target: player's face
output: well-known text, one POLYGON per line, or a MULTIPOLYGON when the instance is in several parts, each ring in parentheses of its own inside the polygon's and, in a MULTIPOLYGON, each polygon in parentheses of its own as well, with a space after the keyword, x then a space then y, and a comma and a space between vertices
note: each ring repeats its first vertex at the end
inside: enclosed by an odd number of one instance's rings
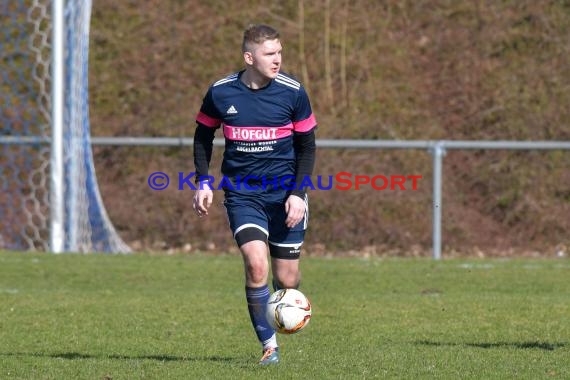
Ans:
POLYGON ((282 50, 281 42, 277 39, 275 40, 268 40, 257 46, 251 53, 251 59, 250 63, 252 68, 261 76, 268 79, 272 79, 276 77, 279 72, 282 60, 281 54, 282 50))

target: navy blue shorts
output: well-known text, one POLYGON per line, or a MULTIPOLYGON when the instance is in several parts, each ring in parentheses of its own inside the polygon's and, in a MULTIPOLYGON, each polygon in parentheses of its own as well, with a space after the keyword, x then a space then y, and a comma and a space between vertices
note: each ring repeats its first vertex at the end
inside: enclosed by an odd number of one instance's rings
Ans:
POLYGON ((266 237, 271 249, 271 245, 278 247, 300 247, 304 240, 305 232, 308 222, 308 202, 307 195, 305 195, 306 210, 305 215, 302 221, 292 228, 288 228, 285 223, 287 215, 285 211, 284 203, 286 199, 286 194, 282 202, 266 202, 264 197, 258 197, 226 194, 226 198, 224 202, 231 230, 235 239, 237 233, 246 228, 251 227, 259 229, 266 237))

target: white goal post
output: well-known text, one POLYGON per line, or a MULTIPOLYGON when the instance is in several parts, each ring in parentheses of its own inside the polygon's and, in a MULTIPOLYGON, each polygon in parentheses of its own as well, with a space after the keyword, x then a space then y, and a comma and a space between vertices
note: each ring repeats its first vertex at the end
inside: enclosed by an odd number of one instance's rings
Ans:
POLYGON ((65 61, 64 42, 64 29, 65 25, 64 14, 64 0, 53 0, 52 7, 53 22, 52 33, 52 52, 51 56, 52 84, 51 94, 52 102, 51 110, 52 124, 51 154, 50 159, 50 195, 50 247, 52 252, 57 253, 63 252, 65 248, 64 243, 65 236, 64 229, 64 184, 63 177, 64 173, 63 152, 63 135, 64 101, 63 96, 65 87, 64 68, 65 61))

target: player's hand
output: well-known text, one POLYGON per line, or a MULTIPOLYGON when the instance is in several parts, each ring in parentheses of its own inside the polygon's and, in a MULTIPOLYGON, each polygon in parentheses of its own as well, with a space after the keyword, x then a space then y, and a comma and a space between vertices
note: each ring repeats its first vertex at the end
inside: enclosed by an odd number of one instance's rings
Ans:
POLYGON ((193 207, 195 211, 199 217, 206 216, 208 215, 208 209, 211 205, 213 200, 213 191, 207 186, 201 186, 198 190, 197 189, 193 198, 193 207))
POLYGON ((285 222, 288 228, 291 228, 295 226, 300 222, 301 222, 305 214, 306 209, 306 205, 305 200, 295 195, 290 195, 287 199, 285 203, 285 209, 287 216, 285 222))

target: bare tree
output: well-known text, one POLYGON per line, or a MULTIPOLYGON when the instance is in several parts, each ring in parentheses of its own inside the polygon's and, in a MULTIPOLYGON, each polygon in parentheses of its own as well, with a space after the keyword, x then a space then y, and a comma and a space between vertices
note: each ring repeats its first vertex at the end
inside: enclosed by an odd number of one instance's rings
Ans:
POLYGON ((306 91, 310 93, 310 84, 307 66, 305 50, 305 28, 304 17, 305 19, 304 10, 304 0, 298 0, 298 17, 299 39, 299 56, 301 67, 301 71, 304 84, 306 91))
POLYGON ((347 34, 348 30, 349 8, 349 0, 345 0, 343 6, 343 15, 341 25, 341 31, 340 46, 341 50, 340 63, 340 70, 341 92, 342 99, 344 107, 348 107, 349 101, 348 97, 347 74, 347 34))
POLYGON ((330 39, 331 31, 330 33, 331 10, 331 0, 325 0, 325 10, 324 14, 325 18, 324 29, 324 49, 325 71, 326 98, 333 113, 335 113, 334 101, 334 97, 332 77, 332 67, 330 47, 330 39))

